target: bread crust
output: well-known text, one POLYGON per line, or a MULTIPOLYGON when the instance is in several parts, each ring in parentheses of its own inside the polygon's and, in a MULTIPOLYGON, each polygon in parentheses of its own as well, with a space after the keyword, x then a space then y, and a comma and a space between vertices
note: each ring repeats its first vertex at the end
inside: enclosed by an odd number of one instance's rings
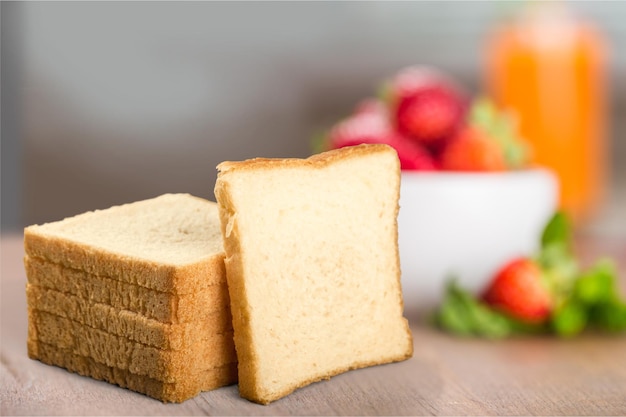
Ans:
POLYGON ((29 356, 49 365, 58 366, 80 375, 90 377, 97 380, 105 381, 136 392, 144 394, 161 401, 172 403, 180 403, 197 395, 202 391, 209 391, 224 386, 236 383, 237 379, 237 363, 231 363, 218 367, 199 372, 188 377, 174 382, 163 382, 144 375, 133 374, 126 369, 122 369, 106 365, 96 361, 92 358, 76 354, 69 349, 61 348, 33 340, 29 340, 28 345, 29 356))
POLYGON ((200 371, 217 367, 237 360, 232 340, 232 331, 216 334, 183 350, 165 350, 142 344, 114 334, 84 325, 76 321, 35 309, 28 309, 30 326, 29 339, 66 349, 104 364, 121 369, 125 369, 134 374, 147 376, 160 381, 171 383, 183 380, 200 371))
POLYGON ((304 380, 300 383, 289 386, 282 390, 269 393, 258 389, 254 386, 246 385, 246 389, 242 396, 255 402, 263 405, 267 405, 311 384, 325 380, 329 380, 333 377, 341 374, 350 371, 373 366, 383 365, 391 363, 403 361, 409 359, 413 356, 412 337, 410 333, 406 335, 412 347, 403 354, 383 360, 377 360, 357 362, 351 364, 343 367, 337 368, 333 371, 304 380))
POLYGON ((203 315, 198 316, 198 320, 183 323, 169 324, 150 319, 128 310, 121 310, 106 304, 63 293, 53 289, 46 288, 31 284, 26 284, 26 292, 28 305, 39 311, 62 317, 92 328, 110 333, 114 335, 127 338, 132 341, 164 350, 184 350, 211 339, 217 334, 232 332, 232 320, 228 306, 210 311, 203 315))
POLYGON ((331 150, 313 155, 305 159, 297 158, 256 158, 240 161, 225 161, 217 165, 218 175, 237 170, 279 169, 293 167, 306 167, 319 169, 339 161, 370 155, 380 152, 392 152, 397 155, 395 149, 387 145, 381 144, 363 144, 360 145, 331 150))
POLYGON ((25 253, 29 256, 44 259, 49 262, 71 269, 80 270, 90 274, 107 276, 112 279, 148 288, 158 291, 176 294, 188 294, 203 288, 220 282, 223 277, 222 272, 223 253, 209 255, 200 261, 180 267, 118 254, 113 254, 108 251, 56 237, 40 234, 36 228, 29 226, 24 233, 25 253))
POLYGON ((222 257, 216 258, 214 263, 215 273, 221 274, 221 281, 191 293, 181 294, 160 291, 99 275, 91 274, 84 271, 49 262, 44 259, 26 255, 24 261, 28 282, 39 287, 53 290, 97 303, 108 305, 116 309, 129 311, 166 324, 175 324, 186 323, 203 319, 210 320, 213 311, 230 311, 227 285, 225 275, 225 268, 222 257))
MULTIPOLYGON (((84 271, 90 274, 101 275, 117 280, 163 292, 178 294, 187 294, 223 281, 223 248, 209 252, 191 262, 176 264, 147 256, 143 257, 109 249, 88 242, 89 238, 79 240, 72 235, 60 234, 58 229, 70 222, 83 222, 87 224, 100 222, 102 217, 114 212, 133 211, 124 218, 135 216, 139 220, 143 209, 148 210, 159 205, 159 201, 176 202, 182 205, 190 201, 205 207, 204 215, 214 210, 217 221, 217 208, 216 203, 186 194, 166 194, 156 198, 85 213, 56 222, 29 226, 24 229, 24 247, 26 255, 43 259, 65 267, 84 271)), ((219 236, 219 226, 216 221, 215 229, 219 236)))

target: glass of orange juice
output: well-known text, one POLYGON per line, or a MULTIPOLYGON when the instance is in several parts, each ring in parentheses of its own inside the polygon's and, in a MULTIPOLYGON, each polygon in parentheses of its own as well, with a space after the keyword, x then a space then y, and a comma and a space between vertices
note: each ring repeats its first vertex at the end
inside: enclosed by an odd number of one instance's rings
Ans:
POLYGON ((488 37, 485 50, 485 87, 490 96, 501 106, 516 111, 519 117, 520 131, 532 148, 534 163, 551 168, 560 180, 560 206, 578 226, 591 220, 601 205, 606 190, 607 160, 606 156, 607 142, 607 46, 602 34, 590 24, 572 16, 561 2, 534 2, 511 20, 500 24, 488 37))

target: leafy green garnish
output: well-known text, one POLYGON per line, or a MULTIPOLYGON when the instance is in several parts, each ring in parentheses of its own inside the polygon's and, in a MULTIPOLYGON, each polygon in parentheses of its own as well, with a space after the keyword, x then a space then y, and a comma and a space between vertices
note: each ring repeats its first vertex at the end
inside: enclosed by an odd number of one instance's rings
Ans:
POLYGON ((595 324, 596 327, 607 332, 617 333, 626 331, 626 304, 621 300, 614 298, 609 301, 593 306, 589 312, 590 321, 595 324))
POLYGON ((541 250, 538 257, 547 284, 555 300, 555 306, 550 319, 552 330, 559 336, 570 337, 580 333, 586 328, 595 328, 607 331, 617 332, 626 330, 626 306, 619 298, 617 287, 617 274, 615 266, 610 259, 601 259, 585 271, 579 267, 572 249, 572 230, 567 218, 562 212, 556 212, 546 226, 541 237, 541 250))
POLYGON ((455 334, 465 336, 479 336, 489 338, 502 338, 512 334, 513 328, 507 317, 491 309, 487 306, 474 298, 471 294, 460 287, 454 279, 448 281, 441 307, 436 312, 434 316, 435 323, 440 327, 455 334))
POLYGON ((602 259, 591 268, 579 276, 575 281, 573 297, 587 305, 592 305, 607 302, 616 297, 615 267, 611 261, 607 259, 602 259))
POLYGON ((570 223, 564 213, 560 212, 556 212, 547 223, 542 233, 540 251, 534 258, 540 266, 543 274, 544 283, 552 295, 556 305, 555 310, 558 310, 566 301, 572 292, 575 280, 580 271, 579 265, 572 249, 572 235, 570 223))
POLYGON ((446 285, 444 296, 441 304, 433 316, 435 324, 445 330, 458 335, 483 337, 492 339, 501 338, 516 334, 553 333, 561 337, 572 337, 581 333, 586 329, 596 329, 614 333, 626 331, 626 302, 620 298, 616 267, 610 259, 601 259, 585 270, 581 269, 572 250, 572 231, 567 216, 557 211, 547 224, 541 237, 541 247, 535 258, 542 271, 542 277, 554 300, 554 307, 548 322, 542 325, 528 324, 514 319, 490 307, 459 286, 455 280, 450 280, 446 285))
POLYGON ((573 336, 583 331, 587 324, 588 316, 583 305, 574 301, 567 301, 558 307, 552 314, 551 321, 551 325, 556 334, 565 337, 573 336))
POLYGON ((544 249, 552 245, 561 245, 569 247, 571 243, 572 235, 571 226, 567 217, 563 212, 557 211, 548 222, 544 228, 541 238, 541 247, 544 249))
POLYGON ((617 276, 614 264, 609 259, 601 259, 589 269, 580 273, 576 278, 571 293, 564 304, 552 314, 552 325, 556 333, 562 336, 571 336, 581 332, 586 327, 612 332, 626 331, 626 304, 619 297, 617 286, 617 276))

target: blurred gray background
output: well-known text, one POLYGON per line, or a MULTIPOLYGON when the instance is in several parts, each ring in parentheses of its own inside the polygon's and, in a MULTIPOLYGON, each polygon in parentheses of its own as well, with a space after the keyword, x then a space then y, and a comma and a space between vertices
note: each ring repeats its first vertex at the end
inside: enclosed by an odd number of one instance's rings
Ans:
MULTIPOLYGON (((0 3, 2 87, 1 207, 2 231, 18 230, 29 224, 56 220, 89 210, 147 198, 166 192, 188 192, 211 200, 218 162, 260 156, 306 157, 311 153, 310 137, 351 111, 357 101, 375 93, 380 80, 409 64, 432 64, 451 74, 477 93, 481 88, 481 56, 484 37, 490 25, 514 7, 515 3, 479 2, 4 2, 0 3)), ((603 29, 613 49, 611 76, 611 214, 625 218, 623 200, 626 150, 626 2, 572 2, 572 8, 596 22, 603 29)))

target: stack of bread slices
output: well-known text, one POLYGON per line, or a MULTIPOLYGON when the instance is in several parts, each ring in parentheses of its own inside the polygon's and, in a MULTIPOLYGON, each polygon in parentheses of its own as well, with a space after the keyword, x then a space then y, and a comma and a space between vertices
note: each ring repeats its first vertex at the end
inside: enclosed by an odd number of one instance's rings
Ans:
POLYGON ((217 204, 184 194, 171 194, 25 229, 25 259, 29 318, 28 351, 32 358, 143 393, 166 402, 180 402, 211 389, 239 381, 240 396, 265 405, 301 387, 352 369, 408 359, 413 353, 412 335, 403 313, 397 233, 400 169, 397 153, 387 145, 361 145, 327 152, 304 159, 258 159, 220 164, 215 190, 217 204))
POLYGON ((217 204, 186 194, 167 194, 156 198, 83 214, 57 222, 27 227, 24 235, 29 324, 27 345, 29 357, 140 392, 165 402, 181 402, 203 391, 237 382, 237 368, 217 204))

